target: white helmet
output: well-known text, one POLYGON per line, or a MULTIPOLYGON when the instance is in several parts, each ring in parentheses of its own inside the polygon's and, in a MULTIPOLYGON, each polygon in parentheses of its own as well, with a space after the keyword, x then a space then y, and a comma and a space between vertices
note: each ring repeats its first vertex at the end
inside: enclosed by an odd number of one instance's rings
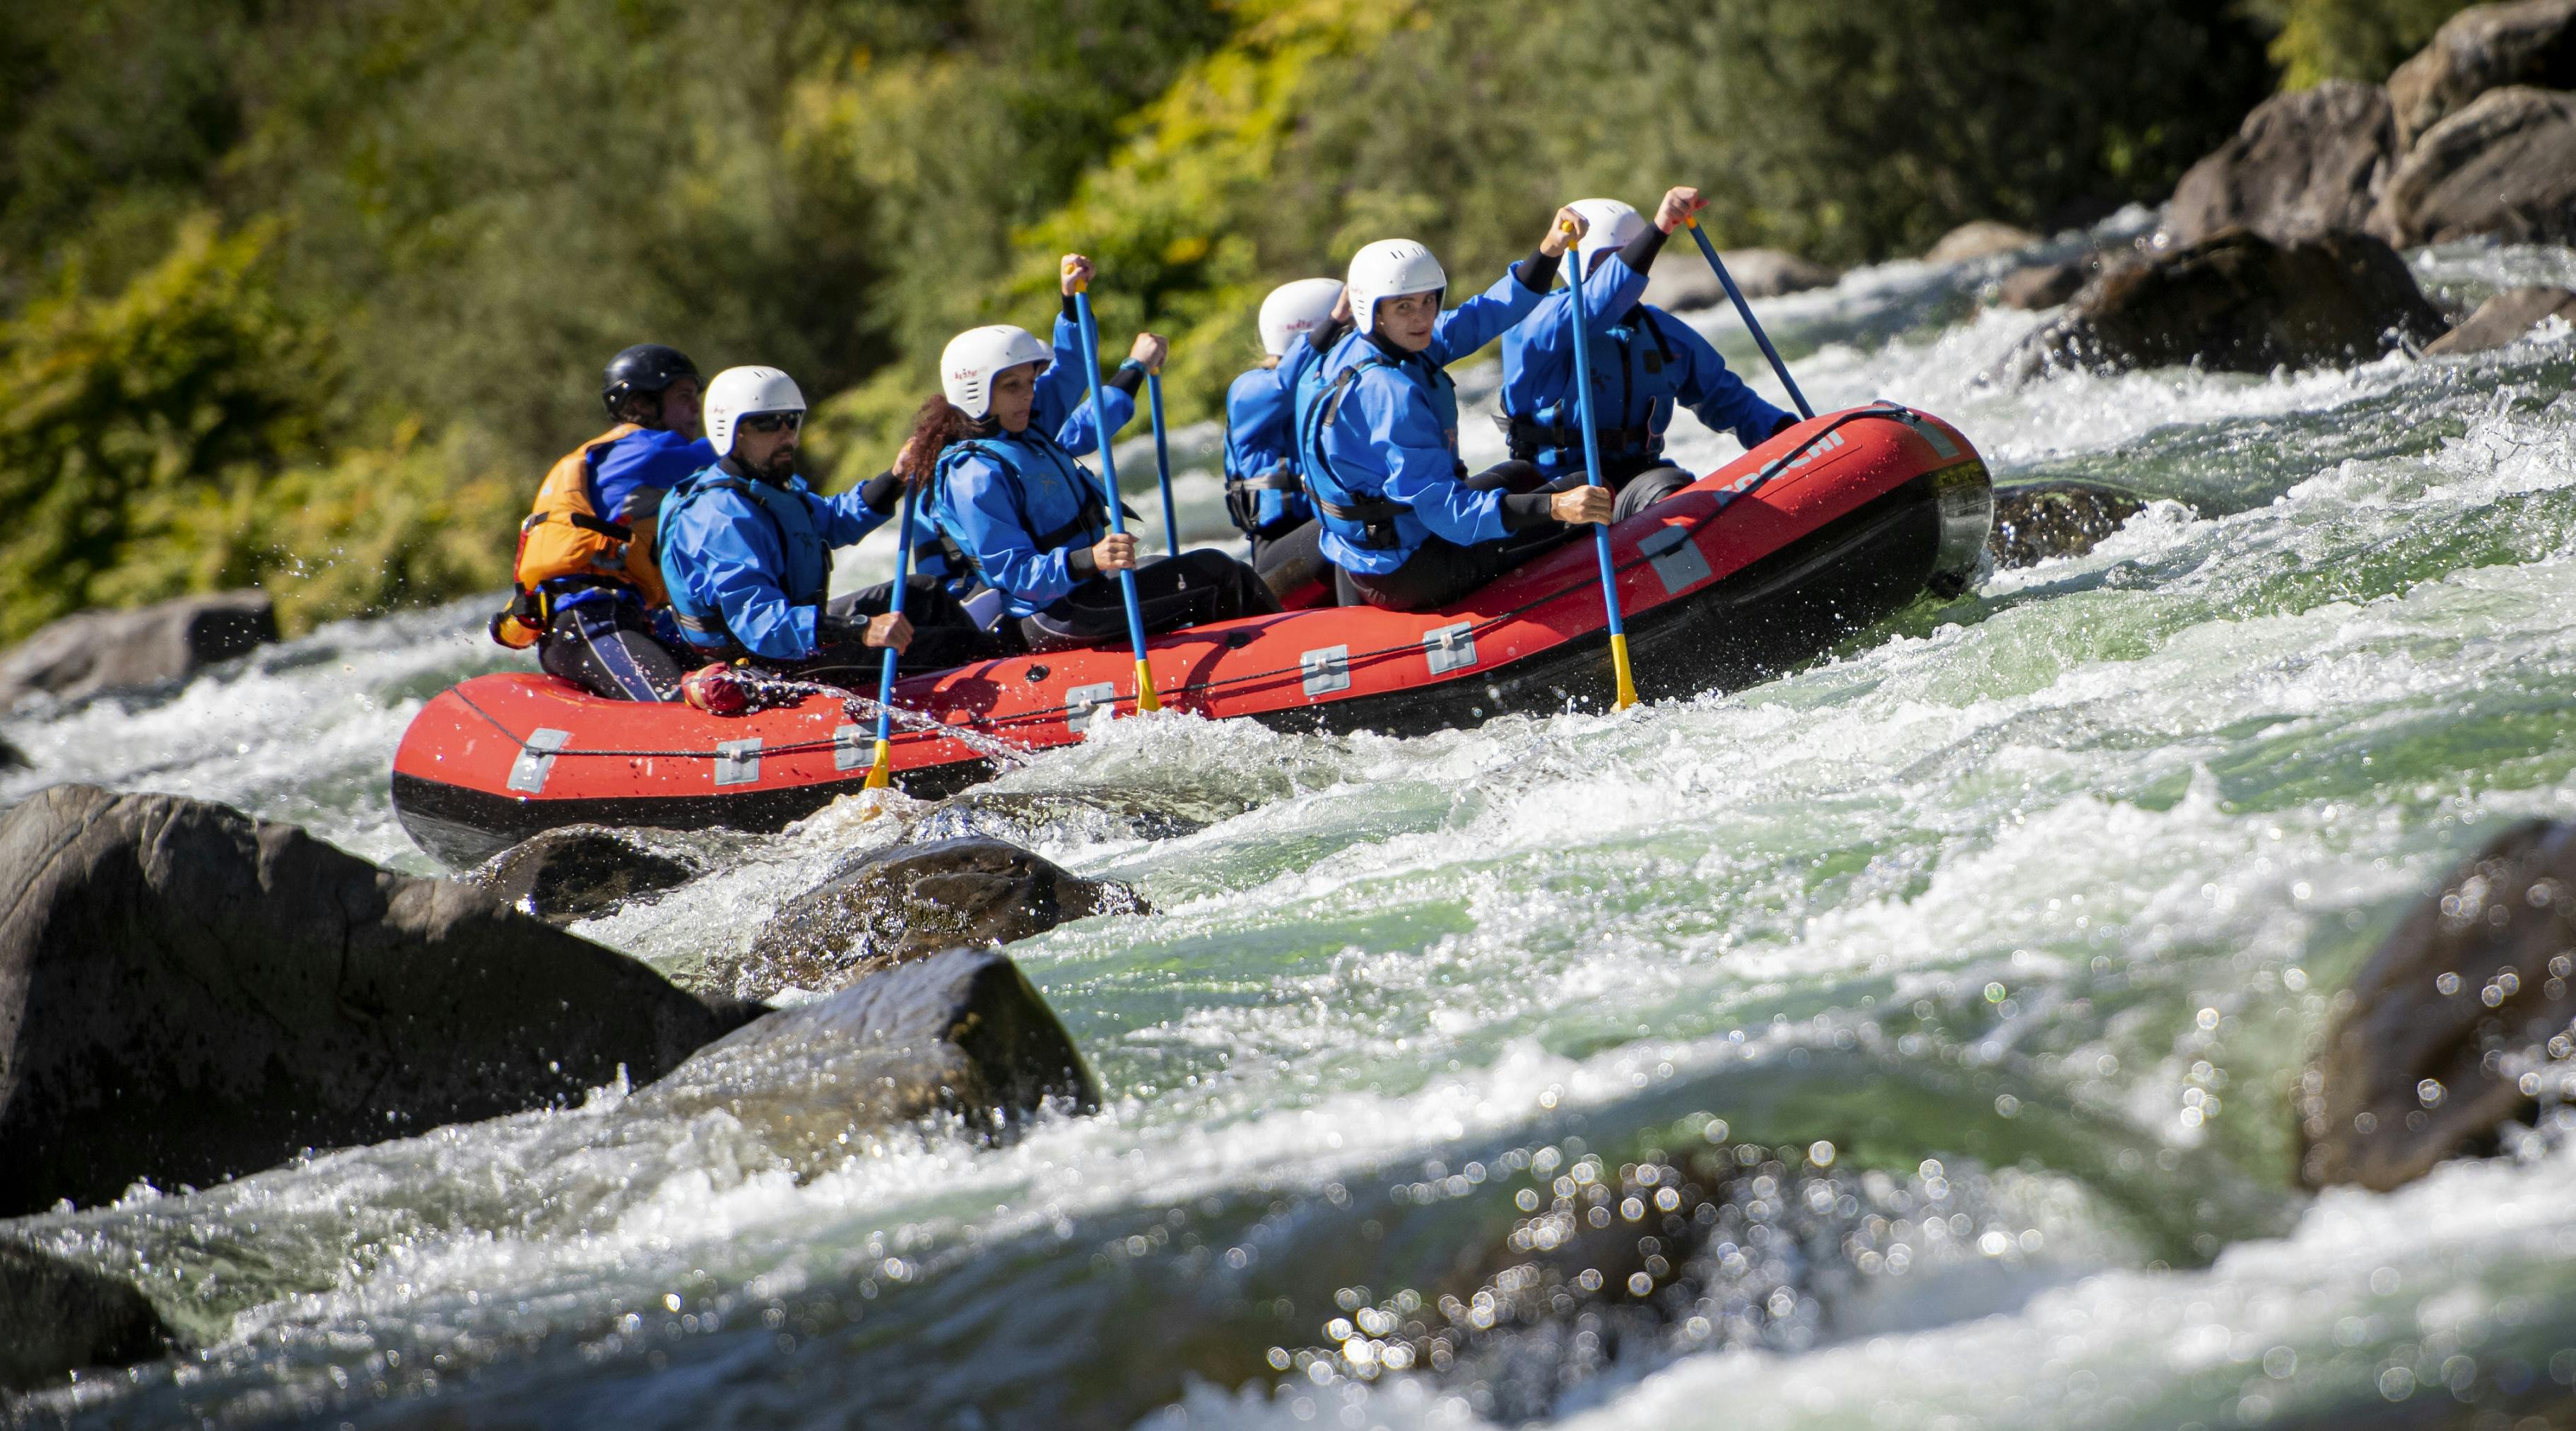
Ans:
POLYGON ((1326 324, 1345 287, 1341 281, 1328 278, 1313 278, 1290 282, 1275 289, 1266 297, 1259 312, 1258 327, 1265 354, 1281 358, 1294 340, 1326 324))
POLYGON ((992 381, 1002 372, 1020 365, 1050 361, 1053 351, 1025 329, 1010 325, 992 325, 961 332, 946 345, 941 357, 941 376, 945 398, 971 418, 981 420, 990 413, 992 381))
POLYGON ((748 415, 780 412, 804 413, 808 407, 793 379, 779 369, 762 365, 730 368, 718 373, 706 388, 702 413, 708 440, 719 456, 731 456, 737 420, 748 415))
POLYGON ((1376 305, 1381 299, 1446 290, 1446 275, 1438 261, 1424 245, 1410 240, 1379 240, 1363 247, 1355 254, 1348 271, 1348 287, 1359 332, 1373 334, 1376 305))
POLYGON ((1589 275, 1595 264, 1595 255, 1607 251, 1616 252, 1645 231, 1646 222, 1635 208, 1616 199, 1596 199, 1579 200, 1568 206, 1585 220, 1588 228, 1578 244, 1576 274, 1589 275))

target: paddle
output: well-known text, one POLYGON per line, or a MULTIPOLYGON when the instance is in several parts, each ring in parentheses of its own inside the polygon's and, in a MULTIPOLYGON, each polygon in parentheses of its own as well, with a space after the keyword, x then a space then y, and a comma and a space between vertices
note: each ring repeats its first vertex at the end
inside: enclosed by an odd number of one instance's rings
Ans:
POLYGON ((1167 545, 1171 556, 1179 555, 1173 489, 1167 449, 1167 433, 1162 392, 1159 373, 1149 372, 1146 378, 1162 505, 1166 528, 1167 545))
MULTIPOLYGON (((1125 529, 1098 356, 1096 328, 1084 283, 1077 283, 1073 295, 1091 404, 1097 432, 1101 472, 1111 532, 1124 535, 1125 529)), ((1137 708, 1140 713, 1160 710, 1148 660, 1139 601, 1132 568, 1118 572, 1138 678, 1137 708)))
MULTIPOLYGON (((890 786, 891 760, 890 740, 892 701, 899 653, 891 646, 884 650, 881 668, 873 762, 864 788, 881 789, 890 786)), ((907 588, 909 558, 913 544, 916 488, 906 487, 900 521, 897 569, 892 590, 890 614, 902 615, 907 588)))
MULTIPOLYGON (((1603 485, 1589 363, 1589 322, 1579 250, 1568 248, 1575 261, 1567 276, 1574 325, 1575 383, 1587 471, 1587 484, 1596 488, 1603 485)), ((1608 525, 1596 524, 1594 529, 1617 686, 1616 708, 1625 710, 1637 703, 1623 620, 1616 587, 1616 574, 1608 525)), ((1565 231, 1572 234, 1574 225, 1567 223, 1565 231)))
POLYGON ((1692 232, 1701 251, 1764 354, 1776 372, 1803 418, 1812 419, 1815 414, 1749 306, 1748 302, 1723 264, 1717 251, 1693 214, 1684 217, 1683 222, 1692 232))

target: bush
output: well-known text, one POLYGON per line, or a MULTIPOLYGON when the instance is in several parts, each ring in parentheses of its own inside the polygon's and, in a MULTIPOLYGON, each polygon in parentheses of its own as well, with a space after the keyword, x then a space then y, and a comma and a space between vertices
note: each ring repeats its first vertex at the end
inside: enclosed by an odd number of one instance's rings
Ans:
POLYGON ((2425 45, 2443 22, 2470 0, 2262 0, 2255 9, 2278 31, 2270 47, 2273 60, 2282 68, 2284 88, 2307 88, 2332 77, 2375 83, 2384 81, 2394 68, 2425 45))

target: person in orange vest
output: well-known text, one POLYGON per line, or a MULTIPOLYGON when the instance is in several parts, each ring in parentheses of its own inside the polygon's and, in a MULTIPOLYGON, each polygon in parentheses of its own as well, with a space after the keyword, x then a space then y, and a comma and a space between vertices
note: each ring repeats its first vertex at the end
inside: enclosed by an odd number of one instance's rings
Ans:
POLYGON ((687 356, 667 346, 647 344, 627 348, 612 358, 603 375, 602 400, 615 426, 559 460, 550 471, 522 528, 515 568, 513 605, 491 623, 494 639, 517 650, 535 645, 543 669, 605 698, 639 700, 672 700, 682 680, 681 649, 653 548, 660 503, 667 492, 716 459, 701 433, 701 375, 687 356))

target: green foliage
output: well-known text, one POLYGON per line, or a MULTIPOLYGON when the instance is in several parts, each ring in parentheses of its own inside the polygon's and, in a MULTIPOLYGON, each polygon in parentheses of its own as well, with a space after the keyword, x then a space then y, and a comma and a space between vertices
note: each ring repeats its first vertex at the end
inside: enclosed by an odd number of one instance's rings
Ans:
POLYGON ((2254 10, 2277 31, 2271 45, 2272 59, 2282 68, 2284 88, 2307 88, 2332 77, 2377 83, 2428 42, 2442 23, 2472 0, 2258 0, 2254 10))
POLYGON ((202 215, 183 224, 169 257, 111 299, 95 299, 72 290, 39 300, 0 332, 0 508, 10 514, 0 539, 0 639, 15 639, 54 617, 85 606, 132 604, 245 579, 243 553, 229 540, 241 499, 262 477, 310 450, 320 353, 273 299, 263 261, 264 230, 222 237, 202 215))

